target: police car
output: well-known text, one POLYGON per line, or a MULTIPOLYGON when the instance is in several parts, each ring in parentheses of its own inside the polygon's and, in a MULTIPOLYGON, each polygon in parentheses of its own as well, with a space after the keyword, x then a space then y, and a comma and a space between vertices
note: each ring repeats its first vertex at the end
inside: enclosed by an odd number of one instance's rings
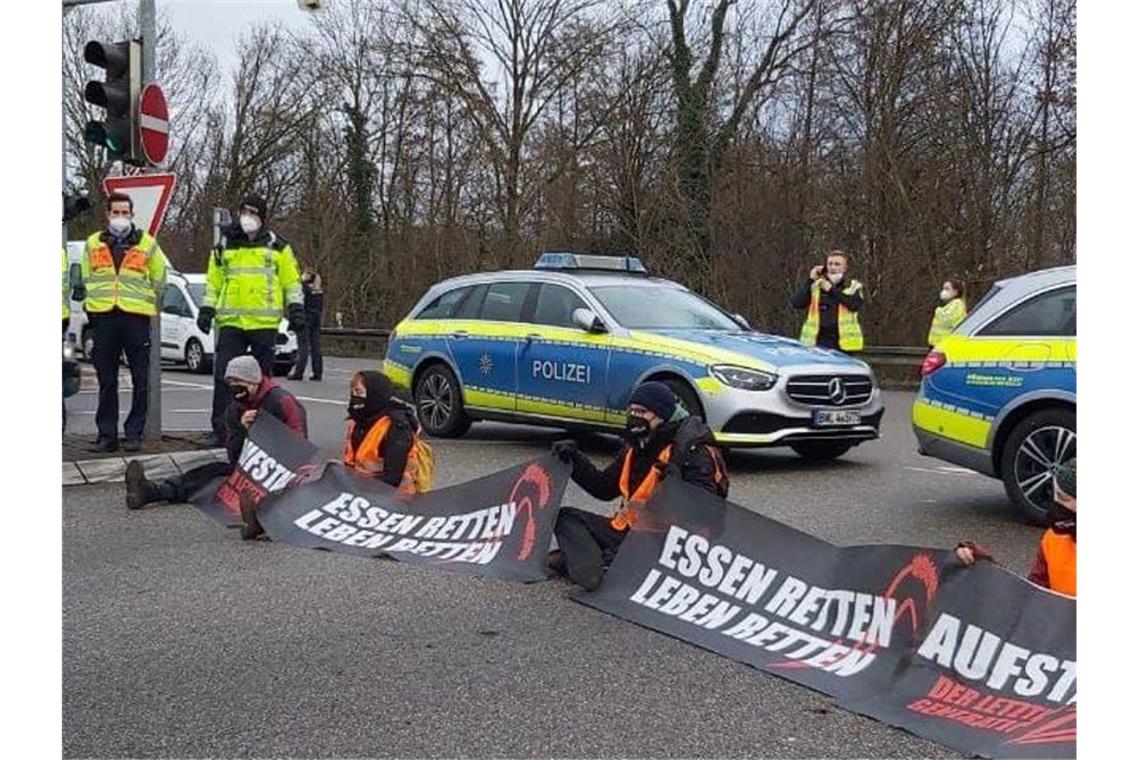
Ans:
POLYGON ((1076 455, 1076 269, 1071 266, 1038 271, 996 283, 955 331, 937 345, 923 361, 921 389, 912 408, 912 421, 920 452, 1003 480, 1008 497, 1033 521, 1045 522, 1052 497, 1052 475, 1057 465, 1076 455))
POLYGON ((793 340, 754 332, 740 316, 732 315, 677 283, 649 276, 639 259, 546 252, 531 270, 491 272, 457 277, 432 286, 390 336, 384 367, 393 383, 411 391, 427 433, 443 437, 462 435, 474 420, 498 420, 560 427, 619 431, 624 425, 629 392, 640 382, 654 378, 670 385, 687 411, 704 416, 720 444, 729 447, 790 446, 806 459, 836 458, 856 444, 877 438, 884 404, 869 366, 840 352, 804 346, 793 340))

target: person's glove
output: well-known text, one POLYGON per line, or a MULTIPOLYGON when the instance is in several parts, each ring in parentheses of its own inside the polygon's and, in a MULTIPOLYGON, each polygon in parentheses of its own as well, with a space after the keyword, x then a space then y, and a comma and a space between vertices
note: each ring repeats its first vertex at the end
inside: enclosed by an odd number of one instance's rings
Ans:
POLYGON ((291 304, 287 310, 288 329, 296 333, 303 331, 305 327, 305 316, 303 307, 299 304, 291 304))
POLYGON ((557 458, 566 463, 572 463, 578 453, 576 440, 560 440, 552 444, 551 451, 557 458))
POLYGON ((211 331, 212 325, 216 312, 214 308, 209 306, 200 307, 197 319, 197 325, 201 332, 208 333, 211 331))
POLYGON ((70 296, 72 300, 81 302, 85 300, 86 296, 86 287, 82 284, 78 284, 72 287, 70 296))

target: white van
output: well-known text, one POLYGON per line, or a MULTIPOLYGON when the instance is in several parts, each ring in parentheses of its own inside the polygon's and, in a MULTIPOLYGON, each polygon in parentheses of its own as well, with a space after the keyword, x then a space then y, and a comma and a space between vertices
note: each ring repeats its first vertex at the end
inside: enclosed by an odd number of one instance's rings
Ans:
MULTIPOLYGON (((199 306, 204 295, 206 286, 206 276, 202 274, 187 274, 173 273, 168 276, 167 287, 163 294, 161 326, 161 355, 163 360, 186 364, 191 372, 209 373, 212 369, 214 350, 214 333, 202 333, 197 324, 199 306)), ((282 319, 279 325, 275 348, 274 375, 285 375, 291 370, 296 360, 297 352, 297 340, 295 334, 287 330, 287 320, 282 319)))

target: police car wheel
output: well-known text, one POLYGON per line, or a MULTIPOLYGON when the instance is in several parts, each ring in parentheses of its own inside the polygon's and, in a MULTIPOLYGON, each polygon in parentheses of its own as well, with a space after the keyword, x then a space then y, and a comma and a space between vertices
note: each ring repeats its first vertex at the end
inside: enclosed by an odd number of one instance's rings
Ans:
POLYGON ((464 411, 460 386, 453 373, 445 365, 437 364, 428 368, 417 381, 414 394, 417 410, 421 424, 429 435, 440 437, 460 437, 471 427, 471 421, 464 411))
POLYGON ((688 385, 684 381, 673 378, 668 378, 662 381, 673 391, 679 402, 691 415, 704 419, 704 413, 698 397, 688 385))
POLYGON ((1032 413, 1016 425, 1006 440, 1001 453, 1001 473, 1007 496, 1031 522, 1041 525, 1049 525, 1053 498, 1053 475, 1057 466, 1076 456, 1076 416, 1073 410, 1052 407, 1032 413))
POLYGON ((832 460, 841 456, 849 450, 853 444, 840 441, 806 441, 791 444, 791 448, 801 457, 807 460, 816 462, 832 460))

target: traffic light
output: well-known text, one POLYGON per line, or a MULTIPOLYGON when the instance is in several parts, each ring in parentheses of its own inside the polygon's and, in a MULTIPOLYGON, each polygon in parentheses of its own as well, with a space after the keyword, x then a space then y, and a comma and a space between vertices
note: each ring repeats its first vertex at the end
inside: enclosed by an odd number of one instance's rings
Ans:
POLYGON ((89 40, 84 49, 85 62, 106 70, 105 81, 92 80, 86 83, 84 93, 86 101, 106 110, 105 121, 88 121, 84 133, 85 140, 106 149, 109 158, 140 165, 145 163, 140 154, 138 131, 138 102, 142 76, 142 44, 137 39, 111 43, 89 40))

